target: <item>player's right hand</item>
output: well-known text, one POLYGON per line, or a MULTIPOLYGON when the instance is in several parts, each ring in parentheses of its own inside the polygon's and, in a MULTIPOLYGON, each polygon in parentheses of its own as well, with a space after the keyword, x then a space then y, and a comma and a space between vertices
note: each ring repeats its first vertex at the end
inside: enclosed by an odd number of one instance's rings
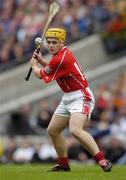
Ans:
POLYGON ((40 51, 39 53, 35 52, 38 50, 35 50, 32 57, 36 59, 38 63, 42 65, 43 61, 43 59, 40 51))

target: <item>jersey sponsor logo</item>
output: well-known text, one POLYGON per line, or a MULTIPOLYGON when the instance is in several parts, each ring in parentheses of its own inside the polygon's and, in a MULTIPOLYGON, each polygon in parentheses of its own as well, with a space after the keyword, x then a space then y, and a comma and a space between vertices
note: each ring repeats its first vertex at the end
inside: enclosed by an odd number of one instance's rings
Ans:
POLYGON ((47 74, 47 75, 51 73, 52 69, 48 64, 44 69, 46 74, 47 74))

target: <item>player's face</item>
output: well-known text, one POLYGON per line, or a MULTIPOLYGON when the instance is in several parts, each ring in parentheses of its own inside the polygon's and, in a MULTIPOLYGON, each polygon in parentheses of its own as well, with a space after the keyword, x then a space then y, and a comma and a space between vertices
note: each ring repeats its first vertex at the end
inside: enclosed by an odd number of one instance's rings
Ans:
POLYGON ((62 48, 64 44, 57 39, 53 38, 49 38, 46 40, 49 52, 49 53, 53 55, 58 53, 58 51, 62 48))

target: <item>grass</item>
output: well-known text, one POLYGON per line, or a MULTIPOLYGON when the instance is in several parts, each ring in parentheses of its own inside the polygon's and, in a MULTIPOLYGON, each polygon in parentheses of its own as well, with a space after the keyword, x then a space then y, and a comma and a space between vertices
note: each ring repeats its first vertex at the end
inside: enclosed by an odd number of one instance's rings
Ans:
POLYGON ((126 174, 126 166, 113 166, 113 168, 112 172, 106 173, 101 170, 102 169, 97 166, 79 165, 73 165, 72 167, 72 171, 70 172, 59 172, 61 173, 55 172, 47 172, 47 170, 52 166, 50 165, 45 165, 41 164, 35 165, 28 164, 30 165, 0 165, 0 180, 125 180, 126 174))

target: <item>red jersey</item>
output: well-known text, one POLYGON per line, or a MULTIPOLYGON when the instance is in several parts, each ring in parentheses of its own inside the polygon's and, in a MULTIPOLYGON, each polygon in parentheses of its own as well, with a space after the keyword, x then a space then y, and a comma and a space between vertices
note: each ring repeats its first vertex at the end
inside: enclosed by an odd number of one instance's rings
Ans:
POLYGON ((41 75, 42 80, 46 83, 48 83, 52 81, 52 80, 56 80, 61 89, 66 93, 71 92, 82 89, 84 90, 88 85, 87 81, 78 63, 75 58, 72 54, 71 51, 66 48, 66 46, 64 46, 57 54, 53 56, 48 65, 41 69, 40 73, 41 75))

